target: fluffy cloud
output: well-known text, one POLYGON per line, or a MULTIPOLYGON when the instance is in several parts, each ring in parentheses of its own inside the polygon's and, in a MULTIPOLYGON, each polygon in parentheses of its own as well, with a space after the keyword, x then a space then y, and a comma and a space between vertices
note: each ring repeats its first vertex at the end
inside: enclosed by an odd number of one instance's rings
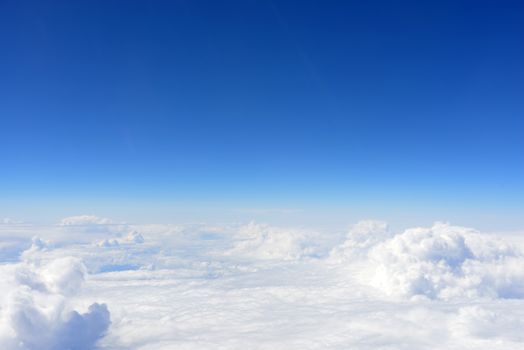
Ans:
POLYGON ((234 248, 227 253, 229 255, 234 255, 249 256, 261 259, 277 259, 292 260, 300 258, 304 256, 313 254, 314 250, 310 241, 307 240, 308 236, 307 233, 301 230, 285 229, 274 227, 268 225, 252 222, 239 228, 234 248))
POLYGON ((386 222, 371 220, 365 220, 357 223, 350 230, 344 243, 332 249, 331 254, 331 259, 339 261, 348 261, 352 259, 362 258, 362 257, 367 255, 368 251, 376 245, 392 237, 393 234, 390 230, 388 225, 386 222))
POLYGON ((62 232, 72 234, 84 234, 99 235, 103 234, 108 235, 119 236, 124 235, 132 229, 126 223, 116 223, 110 219, 106 218, 102 218, 92 215, 81 215, 77 216, 67 217, 60 220, 58 226, 62 228, 62 232))
POLYGON ((117 238, 106 238, 96 243, 100 247, 117 247, 121 245, 122 244, 139 244, 144 243, 145 240, 143 236, 139 232, 132 230, 134 231, 130 231, 128 235, 124 237, 119 239, 117 238))
POLYGON ((352 227, 340 245, 341 234, 271 226, 256 223, 242 224, 135 225, 107 224, 111 219, 67 220, 85 224, 44 227, 1 227, 0 263, 0 307, 0 349, 14 350, 111 349, 297 349, 458 349, 470 347, 495 350, 523 349, 524 339, 521 334, 524 311, 522 237, 512 237, 515 246, 471 229, 438 223, 428 228, 413 228, 396 234, 384 222, 362 221, 352 227), (111 308, 111 327, 108 308, 93 301, 106 302, 111 308), (14 254, 22 245, 26 251, 14 254), (88 231, 75 232, 80 227, 88 231))
MULTIPOLYGON (((370 283, 388 295, 411 297, 421 297, 446 299, 460 297, 485 297, 520 298, 524 297, 524 258, 520 252, 497 239, 484 236, 473 230, 441 223, 437 223, 430 228, 414 228, 377 243, 367 253, 370 283)), ((353 243, 344 243, 345 247, 358 245, 359 241, 353 243)))
POLYGON ((3 296, 1 300, 0 313, 0 348, 7 350, 61 350, 65 349, 84 350, 94 349, 96 344, 106 333, 110 323, 110 316, 106 304, 92 303, 84 314, 71 309, 70 301, 79 291, 86 277, 86 267, 76 258, 67 257, 51 261, 41 266, 36 265, 28 261, 14 265, 2 266, 1 270, 3 296))

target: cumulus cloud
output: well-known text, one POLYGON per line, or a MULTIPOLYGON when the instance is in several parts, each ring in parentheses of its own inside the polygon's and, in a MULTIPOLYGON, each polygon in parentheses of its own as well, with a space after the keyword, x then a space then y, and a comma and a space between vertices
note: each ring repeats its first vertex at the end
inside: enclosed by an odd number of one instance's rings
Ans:
POLYGON ((73 234, 85 234, 100 235, 102 234, 119 236, 125 234, 131 230, 128 224, 122 223, 116 223, 112 220, 108 218, 103 218, 92 215, 81 215, 77 216, 62 218, 58 224, 62 229, 63 232, 73 234))
POLYGON ((417 228, 411 229, 375 245, 368 253, 370 269, 374 269, 371 284, 388 294, 397 296, 437 298, 446 299, 457 297, 488 297, 519 298, 524 297, 524 258, 521 253, 499 240, 483 236, 474 230, 442 223, 437 223, 430 228, 417 228))
POLYGON ((122 244, 141 244, 145 242, 145 240, 143 236, 138 232, 134 230, 130 231, 128 235, 124 237, 120 238, 107 238, 97 242, 98 247, 118 247, 122 244))
POLYGON ((393 233, 391 232, 387 223, 382 221, 370 220, 363 220, 354 225, 350 230, 344 243, 332 249, 330 254, 332 259, 340 261, 347 261, 353 259, 360 258, 366 255, 371 248, 380 243, 392 237, 393 233))
POLYGON ((22 261, 27 261, 33 259, 34 257, 39 255, 39 253, 47 251, 49 249, 50 243, 49 241, 44 240, 37 236, 33 236, 31 240, 31 246, 20 254, 20 257, 22 261))
POLYGON ((7 350, 87 350, 94 349, 96 344, 107 332, 110 322, 110 314, 105 304, 92 303, 86 312, 82 313, 71 309, 71 299, 80 289, 86 277, 86 269, 79 259, 66 257, 53 260, 41 266, 36 265, 28 261, 1 267, 2 287, 3 295, 0 308, 0 348, 7 350))
POLYGON ((143 236, 138 231, 134 230, 132 231, 130 231, 127 236, 122 239, 122 242, 125 243, 129 243, 140 244, 145 242, 145 240, 143 236))
POLYGON ((120 245, 118 240, 116 239, 104 239, 102 240, 97 242, 96 245, 100 247, 110 248, 111 247, 117 247, 120 245))
POLYGON ((226 254, 233 255, 249 256, 262 259, 275 259, 294 260, 313 253, 314 250, 307 238, 307 233, 301 230, 291 229, 284 229, 263 224, 252 222, 239 228, 237 235, 237 240, 233 248, 226 254))
POLYGON ((68 244, 81 243, 85 243, 89 242, 100 247, 113 248, 123 244, 127 245, 143 243, 145 240, 142 234, 137 230, 135 226, 127 224, 123 222, 118 223, 108 218, 103 218, 92 215, 81 215, 63 218, 57 226, 60 233, 57 238, 63 242, 69 240, 68 244))

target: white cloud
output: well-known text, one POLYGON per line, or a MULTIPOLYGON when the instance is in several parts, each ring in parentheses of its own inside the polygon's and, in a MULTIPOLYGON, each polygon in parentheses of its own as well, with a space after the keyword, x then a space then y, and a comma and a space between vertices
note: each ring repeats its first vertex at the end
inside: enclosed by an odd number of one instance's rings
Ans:
POLYGON ((12 350, 115 349, 272 349, 458 349, 469 348, 499 350, 523 349, 524 339, 521 335, 524 312, 522 238, 512 238, 514 245, 471 229, 444 224, 436 224, 429 228, 414 228, 395 234, 384 222, 362 221, 353 226, 340 245, 341 234, 311 231, 303 228, 284 228, 261 224, 116 225, 97 224, 101 219, 90 219, 94 224, 23 228, 0 236, 9 254, 0 257, 0 311, 0 349, 12 350), (27 249, 13 261, 12 245, 27 249), (111 309, 111 326, 107 307, 92 302, 106 303, 111 309), (91 231, 75 232, 75 227, 83 227, 91 231), (109 227, 104 231, 96 231, 96 227, 109 227))
POLYGON ((119 236, 124 235, 132 229, 126 223, 116 223, 110 219, 106 218, 102 218, 92 215, 80 215, 76 216, 68 217, 61 219, 58 225, 62 228, 62 232, 74 235, 77 234, 82 234, 99 235, 101 234, 119 236))
POLYGON ((240 227, 237 234, 237 239, 233 249, 228 252, 229 255, 236 255, 249 256, 262 259, 277 259, 292 260, 300 258, 304 256, 313 254, 314 250, 307 238, 307 233, 302 230, 277 228, 268 225, 253 222, 240 227))
POLYGON ((108 225, 114 223, 110 219, 106 218, 102 218, 92 215, 80 215, 78 216, 73 216, 64 218, 58 223, 62 226, 79 226, 100 225, 108 225))
POLYGON ((54 260, 41 266, 28 261, 13 265, 2 266, 0 272, 2 276, 2 289, 4 293, 1 300, 0 313, 0 348, 7 350, 61 350, 65 349, 84 350, 94 349, 96 344, 106 333, 110 323, 110 317, 109 312, 105 304, 92 303, 84 314, 71 309, 70 301, 72 297, 78 293, 86 277, 86 270, 82 263, 76 258, 67 257, 54 260))
POLYGON ((478 305, 473 306, 466 306, 459 309, 456 317, 452 319, 451 329, 459 336, 466 336, 484 339, 496 339, 507 340, 515 342, 524 342, 524 321, 522 314, 516 315, 506 311, 494 311, 478 305))
POLYGON ((365 220, 357 223, 351 228, 344 243, 332 249, 331 254, 331 259, 341 261, 355 259, 363 257, 368 253, 369 249, 391 237, 393 234, 390 230, 388 225, 386 222, 371 220, 365 220))
POLYGON ((371 283, 389 295, 394 295, 411 297, 418 296, 446 299, 456 297, 489 297, 520 298, 524 296, 524 257, 518 252, 502 242, 493 238, 489 239, 470 229, 440 223, 436 223, 433 227, 410 229, 375 246, 369 254, 369 263, 375 270, 374 277, 371 283))
POLYGON ((116 239, 110 238, 106 238, 97 242, 98 247, 117 247, 121 245, 122 244, 141 244, 145 242, 143 235, 138 232, 134 230, 130 231, 128 235, 122 238, 114 238, 116 239))

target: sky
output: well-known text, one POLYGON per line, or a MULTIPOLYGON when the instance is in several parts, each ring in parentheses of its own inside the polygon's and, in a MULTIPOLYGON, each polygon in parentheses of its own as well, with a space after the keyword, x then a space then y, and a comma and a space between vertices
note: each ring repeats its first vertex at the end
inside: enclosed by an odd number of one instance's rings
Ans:
POLYGON ((524 3, 515 1, 453 1, 153 1, 26 1, 4 0, 0 6, 0 216, 43 221, 86 213, 135 222, 160 222, 221 221, 255 219, 279 222, 345 225, 360 218, 378 218, 405 225, 429 225, 437 219, 490 230, 524 229, 524 20, 524 3))
POLYGON ((0 309, 0 346, 1 350, 300 349, 358 350, 465 349, 515 350, 524 348, 524 299, 524 3, 520 1, 377 1, 175 0, 171 1, 97 0, 59 1, 1 0, 0 5, 0 309))

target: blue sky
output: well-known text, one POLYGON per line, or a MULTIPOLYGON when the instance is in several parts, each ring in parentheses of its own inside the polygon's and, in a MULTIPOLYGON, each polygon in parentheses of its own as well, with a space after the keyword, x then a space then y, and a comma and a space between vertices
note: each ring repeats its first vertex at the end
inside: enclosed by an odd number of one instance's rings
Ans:
POLYGON ((221 1, 6 1, 0 3, 0 216, 47 219, 83 212, 140 221, 229 220, 251 218, 282 221, 348 222, 365 217, 382 218, 407 224, 447 219, 459 224, 511 229, 524 227, 524 95, 524 4, 519 1, 221 1))

